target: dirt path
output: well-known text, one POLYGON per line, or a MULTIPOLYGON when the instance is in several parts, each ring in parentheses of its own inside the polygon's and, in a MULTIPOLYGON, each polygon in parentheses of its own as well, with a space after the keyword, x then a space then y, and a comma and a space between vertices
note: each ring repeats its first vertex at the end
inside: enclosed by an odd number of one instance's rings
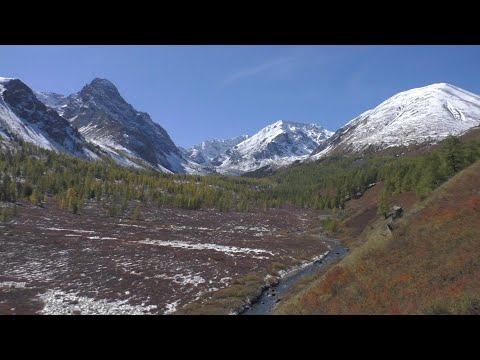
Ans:
POLYGON ((274 309, 277 303, 279 303, 287 292, 291 290, 300 280, 307 276, 309 276, 336 260, 343 258, 346 254, 348 250, 339 240, 333 239, 327 239, 323 241, 327 244, 329 250, 321 260, 317 260, 303 268, 288 274, 280 280, 278 284, 270 287, 264 290, 259 298, 249 307, 240 313, 240 315, 270 315, 274 309))

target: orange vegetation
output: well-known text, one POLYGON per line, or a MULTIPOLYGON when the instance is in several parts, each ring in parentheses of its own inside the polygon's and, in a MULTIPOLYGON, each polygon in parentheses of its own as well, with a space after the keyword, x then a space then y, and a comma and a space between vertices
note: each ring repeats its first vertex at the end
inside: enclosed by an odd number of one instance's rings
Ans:
MULTIPOLYGON (((428 198, 413 206, 414 194, 408 195, 407 213, 402 220, 397 220, 391 237, 382 232, 386 222, 368 209, 370 219, 362 215, 361 207, 354 212, 352 217, 345 224, 345 234, 359 234, 355 215, 369 224, 362 234, 363 239, 347 257, 279 307, 278 313, 323 314, 442 314, 447 313, 480 314, 480 162, 477 162, 440 187, 428 198)), ((365 204, 367 209, 373 206, 371 202, 365 204)))

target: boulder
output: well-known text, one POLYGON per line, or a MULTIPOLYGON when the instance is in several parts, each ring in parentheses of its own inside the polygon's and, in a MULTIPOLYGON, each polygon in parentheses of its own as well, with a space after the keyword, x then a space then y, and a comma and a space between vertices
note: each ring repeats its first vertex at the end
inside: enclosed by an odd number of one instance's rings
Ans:
POLYGON ((357 199, 363 196, 363 192, 359 192, 361 191, 357 192, 354 194, 354 198, 357 199))
POLYGON ((402 207, 395 205, 394 205, 387 214, 387 218, 390 217, 393 219, 395 219, 401 217, 404 211, 402 207))

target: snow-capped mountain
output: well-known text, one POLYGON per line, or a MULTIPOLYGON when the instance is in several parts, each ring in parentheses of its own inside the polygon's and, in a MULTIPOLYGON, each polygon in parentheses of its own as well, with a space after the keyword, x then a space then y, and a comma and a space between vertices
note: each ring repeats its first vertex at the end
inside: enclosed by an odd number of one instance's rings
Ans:
POLYGON ((480 124, 480 96, 446 83, 439 83, 402 92, 388 99, 375 108, 363 113, 335 132, 331 138, 319 146, 311 155, 311 159, 317 159, 332 154, 360 153, 378 151, 389 147, 406 146, 424 143, 434 143, 450 135, 458 135, 480 124))
POLYGON ((214 161, 225 154, 229 149, 243 141, 247 139, 249 135, 242 135, 235 138, 222 140, 216 139, 212 139, 204 141, 200 144, 195 145, 187 149, 179 148, 184 156, 189 159, 199 164, 204 165, 211 165, 212 161, 214 161))
POLYGON ((77 93, 66 97, 57 94, 47 93, 37 93, 38 98, 54 108, 66 119, 89 141, 97 145, 121 165, 142 167, 149 166, 161 171, 179 173, 192 172, 203 172, 199 165, 184 158, 167 133, 161 126, 153 121, 147 113, 137 111, 123 99, 118 90, 109 80, 96 78, 77 93))
POLYGON ((65 152, 78 157, 94 159, 99 158, 96 154, 90 150, 84 138, 63 118, 53 109, 46 106, 38 100, 33 91, 26 85, 18 79, 0 78, 0 137, 9 140, 13 140, 20 139, 26 142, 32 143, 43 148, 60 152, 65 152))
POLYGON ((216 170, 221 173, 226 174, 239 174, 257 169, 268 165, 277 167, 287 165, 297 160, 305 159, 313 150, 330 137, 333 133, 315 124, 306 124, 281 120, 264 128, 254 135, 239 143, 231 148, 222 156, 212 161, 212 165, 216 165, 216 170))

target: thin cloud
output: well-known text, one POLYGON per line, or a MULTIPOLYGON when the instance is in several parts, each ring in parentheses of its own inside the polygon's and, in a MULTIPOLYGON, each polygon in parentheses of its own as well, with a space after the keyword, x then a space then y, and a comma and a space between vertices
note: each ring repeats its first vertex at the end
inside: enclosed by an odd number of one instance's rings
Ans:
POLYGON ((282 57, 266 63, 261 64, 257 66, 249 68, 246 68, 234 73, 229 76, 222 82, 222 86, 225 86, 241 79, 247 78, 270 70, 278 66, 291 62, 296 59, 293 57, 282 57))

